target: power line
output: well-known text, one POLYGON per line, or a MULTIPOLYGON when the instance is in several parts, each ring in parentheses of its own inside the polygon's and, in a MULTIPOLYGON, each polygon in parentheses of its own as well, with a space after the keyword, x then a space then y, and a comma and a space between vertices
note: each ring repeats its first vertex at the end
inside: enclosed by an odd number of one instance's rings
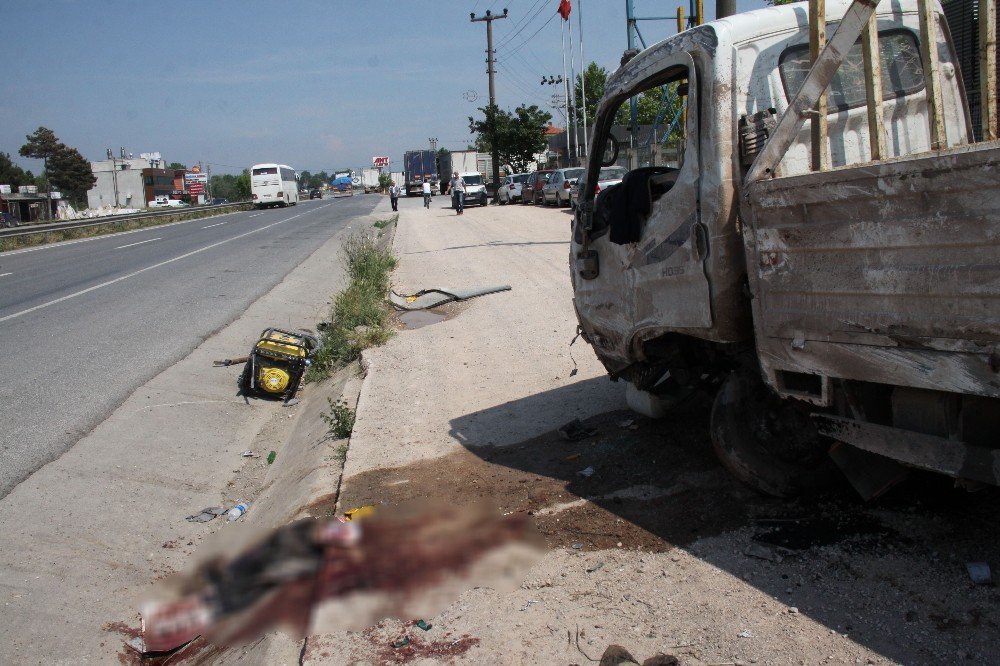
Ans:
POLYGON ((538 0, 534 6, 527 10, 523 18, 514 25, 509 33, 502 40, 498 47, 501 48, 507 45, 523 31, 540 13, 544 7, 542 4, 545 0, 538 0))
POLYGON ((507 53, 513 53, 522 48, 529 42, 557 16, 558 16, 558 13, 553 13, 551 17, 537 30, 529 37, 520 43, 518 46, 512 49, 507 53))

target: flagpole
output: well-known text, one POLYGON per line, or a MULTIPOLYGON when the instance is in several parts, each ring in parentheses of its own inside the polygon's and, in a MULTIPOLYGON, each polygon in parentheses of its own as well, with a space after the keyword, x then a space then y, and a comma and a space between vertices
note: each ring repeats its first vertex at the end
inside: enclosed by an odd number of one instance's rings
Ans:
POLYGON ((572 152, 570 133, 570 122, 571 122, 569 110, 569 82, 567 74, 566 59, 566 47, 565 43, 566 35, 566 27, 565 25, 567 21, 563 20, 561 23, 563 74, 565 89, 566 132, 567 148, 567 162, 566 166, 569 166, 572 152))
POLYGON ((575 70, 574 39, 571 19, 567 19, 569 35, 570 73, 571 86, 573 95, 572 114, 573 138, 576 148, 575 154, 578 163, 580 155, 580 147, 577 118, 577 112, 575 100, 576 91, 575 70))
POLYGON ((587 69, 584 56, 584 41, 582 21, 582 4, 583 0, 578 0, 577 7, 578 17, 579 39, 581 66, 581 95, 583 118, 583 136, 584 140, 583 149, 583 156, 586 157, 589 147, 587 109, 585 79, 587 69))

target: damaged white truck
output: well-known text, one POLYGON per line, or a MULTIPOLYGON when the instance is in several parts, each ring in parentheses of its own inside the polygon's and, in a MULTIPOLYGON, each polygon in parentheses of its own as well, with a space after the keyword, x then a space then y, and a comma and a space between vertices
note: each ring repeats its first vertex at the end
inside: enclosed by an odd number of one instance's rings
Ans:
POLYGON ((997 141, 995 0, 980 0, 981 95, 983 142, 976 141, 962 76, 941 7, 931 0, 816 0, 736 15, 684 31, 632 57, 609 80, 598 113, 573 228, 570 263, 579 328, 613 378, 627 381, 632 406, 653 416, 697 392, 715 391, 710 427, 713 445, 723 464, 745 482, 769 495, 790 496, 821 487, 841 470, 864 497, 875 497, 915 467, 950 475, 967 487, 1000 483, 1000 145, 997 141), (656 165, 656 143, 629 156, 631 172, 619 186, 593 192, 600 166, 622 162, 610 128, 620 106, 650 89, 661 95, 662 117, 675 120, 676 158, 656 165))

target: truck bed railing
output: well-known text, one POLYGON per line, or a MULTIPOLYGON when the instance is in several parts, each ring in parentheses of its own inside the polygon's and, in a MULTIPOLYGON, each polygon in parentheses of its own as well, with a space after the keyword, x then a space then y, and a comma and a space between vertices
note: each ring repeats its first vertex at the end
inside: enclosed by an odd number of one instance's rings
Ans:
MULTIPOLYGON (((775 175, 779 164, 807 119, 811 122, 812 170, 821 171, 830 169, 829 140, 827 129, 827 91, 834 77, 856 41, 861 37, 865 80, 867 113, 872 161, 881 161, 887 158, 880 60, 875 12, 881 0, 853 0, 830 41, 826 42, 826 19, 825 0, 810 0, 809 12, 811 69, 763 149, 756 157, 745 179, 747 184, 775 175)), ((946 149, 943 105, 937 49, 937 29, 934 17, 934 0, 918 0, 920 27, 920 55, 926 77, 931 151, 946 149)), ((980 87, 982 98, 982 134, 985 141, 998 139, 996 60, 996 0, 979 0, 980 87)))

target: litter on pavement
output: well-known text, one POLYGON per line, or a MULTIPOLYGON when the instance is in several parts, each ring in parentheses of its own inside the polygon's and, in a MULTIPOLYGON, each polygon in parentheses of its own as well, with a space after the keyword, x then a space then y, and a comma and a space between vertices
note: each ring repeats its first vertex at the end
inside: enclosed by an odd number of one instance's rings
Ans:
POLYGON ((578 441, 596 434, 597 430, 588 428, 578 419, 573 420, 558 429, 558 433, 561 438, 568 441, 578 441))
POLYGON ((275 461, 276 457, 276 452, 272 450, 273 451, 270 451, 267 457, 267 464, 270 465, 275 461))
POLYGON ((209 522, 217 517, 226 513, 226 508, 216 506, 203 509, 198 513, 189 516, 185 519, 190 522, 209 522))
POLYGON ((577 472, 577 475, 585 478, 589 478, 593 475, 595 471, 593 467, 589 466, 577 472))
POLYGON ((977 585, 990 585, 992 582, 991 570, 989 564, 985 562, 972 562, 965 565, 972 582, 977 585))
POLYGON ((511 290, 510 284, 488 287, 464 289, 438 288, 425 289, 411 295, 402 295, 392 291, 389 296, 390 303, 398 309, 407 310, 419 310, 431 308, 453 301, 462 301, 488 294, 511 290))
POLYGON ((420 619, 415 622, 415 626, 419 628, 424 631, 429 631, 433 625, 429 624, 423 619, 420 619))

